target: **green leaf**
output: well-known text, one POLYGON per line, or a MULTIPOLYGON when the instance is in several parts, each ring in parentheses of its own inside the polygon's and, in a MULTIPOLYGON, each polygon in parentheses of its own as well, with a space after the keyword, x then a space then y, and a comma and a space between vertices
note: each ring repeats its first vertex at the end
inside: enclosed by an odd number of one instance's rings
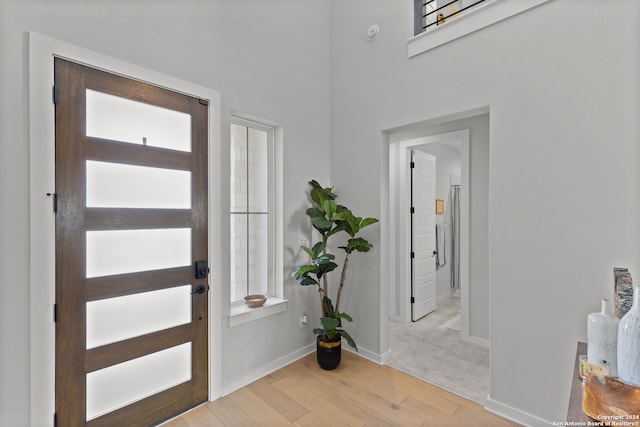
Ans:
POLYGON ((335 317, 335 312, 330 298, 325 295, 323 298, 323 302, 324 310, 328 317, 335 317))
POLYGON ((325 239, 329 240, 328 239, 329 237, 340 232, 345 231, 345 225, 342 223, 337 223, 336 226, 325 234, 325 239))
POLYGON ((318 265, 317 270, 318 272, 316 273, 319 279, 322 275, 323 275, 332 271, 336 268, 337 268, 337 264, 333 262, 329 262, 322 264, 318 265))
POLYGON ((362 219, 363 218, 352 216, 347 219, 348 222, 351 229, 346 231, 353 237, 360 231, 360 223, 362 219))
POLYGON ((312 272, 317 269, 317 265, 303 265, 298 267, 292 272, 291 276, 297 279, 301 276, 308 274, 310 272, 312 272))
POLYGON ((300 285, 305 286, 314 285, 318 285, 318 281, 317 281, 311 277, 307 276, 303 276, 303 277, 299 279, 299 281, 300 285))
POLYGON ((337 196, 332 192, 333 187, 323 188, 317 181, 313 180, 308 183, 313 187, 310 193, 310 195, 313 201, 319 205, 317 206, 322 206, 325 200, 335 200, 337 196))
POLYGON ((344 206, 340 206, 340 208, 334 217, 334 220, 340 223, 344 230, 352 237, 359 231, 359 227, 361 219, 354 216, 350 210, 344 206))
POLYGON ((343 206, 338 206, 335 214, 332 219, 335 221, 342 221, 346 222, 348 220, 349 216, 352 216, 350 211, 346 208, 343 206))
POLYGON ((313 331, 314 334, 319 335, 325 335, 326 333, 327 332, 323 329, 319 328, 314 328, 313 331))
POLYGON ((335 201, 331 200, 324 200, 322 204, 322 208, 327 218, 331 219, 335 213, 337 208, 335 201))
POLYGON ((311 218, 316 218, 321 217, 319 218, 324 218, 324 212, 320 209, 316 207, 311 207, 313 208, 308 208, 306 211, 307 216, 311 218))
POLYGON ((357 346, 353 338, 344 330, 339 330, 339 333, 346 339, 348 344, 357 351, 358 351, 357 346))
POLYGON ((374 218, 366 218, 361 221, 360 228, 361 229, 378 222, 378 219, 374 218))
POLYGON ((321 324, 325 330, 330 331, 330 330, 334 330, 338 327, 340 326, 340 321, 337 319, 333 317, 321 317, 320 320, 321 324))
POLYGON ((337 205, 336 211, 339 212, 337 213, 344 212, 345 210, 348 211, 350 210, 343 205, 337 205))
POLYGON ((310 258, 315 258, 310 248, 309 248, 305 246, 301 245, 300 248, 309 255, 310 258))
POLYGON ((350 253, 355 250, 361 252, 367 252, 373 247, 367 240, 357 237, 359 238, 353 238, 348 240, 346 252, 350 253))
POLYGON ((320 266, 318 265, 326 264, 330 262, 336 258, 333 254, 325 254, 320 256, 319 256, 312 261, 313 263, 314 264, 320 266))
POLYGON ((351 316, 346 313, 340 313, 336 316, 342 318, 348 321, 348 322, 352 322, 353 320, 351 316))
POLYGON ((333 224, 332 222, 323 217, 313 217, 315 218, 311 218, 311 222, 314 227, 322 234, 323 234, 330 230, 333 224))
POLYGON ((313 259, 318 258, 318 257, 325 247, 323 242, 319 242, 315 244, 311 250, 313 259))
POLYGON ((337 205, 336 214, 331 219, 334 221, 352 237, 353 237, 365 227, 366 227, 379 221, 374 218, 365 218, 357 217, 347 208, 341 205, 337 205))

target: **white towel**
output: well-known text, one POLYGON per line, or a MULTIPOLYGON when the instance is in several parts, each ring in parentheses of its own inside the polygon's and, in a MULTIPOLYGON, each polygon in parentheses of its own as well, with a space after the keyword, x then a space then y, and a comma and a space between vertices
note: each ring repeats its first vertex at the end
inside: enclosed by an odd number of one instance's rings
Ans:
POLYGON ((448 234, 446 228, 447 228, 445 224, 436 224, 436 267, 443 267, 446 263, 446 239, 448 234))

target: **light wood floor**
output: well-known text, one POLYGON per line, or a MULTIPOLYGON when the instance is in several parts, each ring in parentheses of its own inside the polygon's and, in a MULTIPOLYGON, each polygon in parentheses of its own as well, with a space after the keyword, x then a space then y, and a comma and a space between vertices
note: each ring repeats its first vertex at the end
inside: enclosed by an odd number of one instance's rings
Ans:
POLYGON ((341 364, 335 371, 324 371, 318 366, 313 353, 247 386, 213 402, 208 403, 162 425, 162 427, 259 426, 261 427, 282 426, 451 426, 497 427, 518 425, 486 412, 482 406, 433 386, 401 372, 385 366, 380 366, 344 350, 341 364))

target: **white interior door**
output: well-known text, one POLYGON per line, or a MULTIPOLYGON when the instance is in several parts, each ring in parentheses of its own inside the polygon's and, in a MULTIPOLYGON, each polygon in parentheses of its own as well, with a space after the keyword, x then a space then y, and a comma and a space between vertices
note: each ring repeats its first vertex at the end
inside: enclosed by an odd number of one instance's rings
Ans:
POLYGON ((412 232, 411 247, 411 283, 411 294, 412 320, 415 321, 435 310, 436 306, 435 257, 435 196, 436 160, 435 156, 416 150, 412 150, 411 197, 412 202, 411 227, 412 232))

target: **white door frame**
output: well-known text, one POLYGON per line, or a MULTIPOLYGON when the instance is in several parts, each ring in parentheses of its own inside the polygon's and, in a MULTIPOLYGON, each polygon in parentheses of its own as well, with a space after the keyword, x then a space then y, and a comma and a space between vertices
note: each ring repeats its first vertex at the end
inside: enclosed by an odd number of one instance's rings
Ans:
MULTIPOLYGON (((210 173, 221 168, 220 143, 220 129, 221 105, 219 92, 35 33, 29 32, 29 118, 30 180, 30 389, 31 427, 52 424, 55 407, 55 328, 53 320, 53 307, 55 300, 55 217, 52 210, 52 198, 46 195, 55 191, 55 119, 52 91, 54 80, 54 57, 59 57, 200 98, 209 101, 209 200, 219 200, 222 195, 217 173, 210 173)), ((221 235, 222 215, 219 205, 209 203, 209 259, 211 274, 209 280, 211 286, 209 294, 209 401, 221 396, 221 308, 220 285, 222 242, 213 238, 221 235)))
POLYGON ((469 129, 389 143, 389 206, 390 254, 396 254, 390 258, 390 275, 395 286, 390 286, 389 305, 390 320, 406 323, 411 322, 410 294, 410 238, 411 232, 408 207, 410 206, 410 152, 413 147, 428 144, 441 144, 453 142, 461 142, 461 225, 460 253, 461 305, 461 338, 468 342, 474 341, 469 335, 469 191, 470 133, 469 129))

